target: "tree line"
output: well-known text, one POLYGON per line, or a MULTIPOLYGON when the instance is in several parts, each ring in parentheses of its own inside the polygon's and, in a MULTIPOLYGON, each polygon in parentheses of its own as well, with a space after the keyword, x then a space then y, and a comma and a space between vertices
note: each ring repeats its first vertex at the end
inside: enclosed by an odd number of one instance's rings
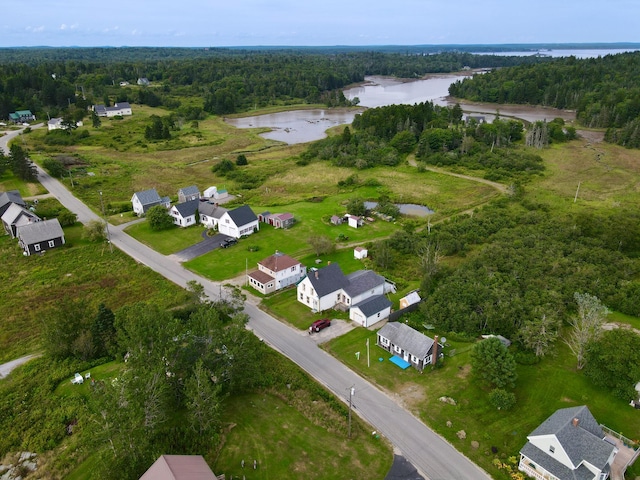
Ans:
POLYGON ((346 99, 334 93, 349 84, 363 81, 366 75, 389 75, 406 78, 417 78, 429 73, 458 71, 465 67, 495 67, 545 61, 541 58, 496 56, 449 52, 426 55, 360 51, 328 52, 288 50, 253 51, 233 49, 97 49, 0 49, 0 118, 5 118, 15 110, 28 109, 38 116, 58 116, 72 104, 83 110, 90 104, 124 101, 174 109, 180 108, 182 96, 197 96, 203 99, 203 109, 210 113, 226 114, 262 106, 292 102, 346 104, 346 99), (120 82, 135 83, 139 77, 147 77, 156 88, 140 88, 128 85, 120 86, 120 82))
POLYGON ((458 81, 450 86, 449 93, 456 97, 477 101, 539 105, 576 110, 577 121, 585 127, 607 128, 606 140, 629 147, 640 148, 640 88, 637 81, 640 75, 640 51, 587 59, 563 58, 534 65, 523 65, 494 70, 489 73, 458 81))

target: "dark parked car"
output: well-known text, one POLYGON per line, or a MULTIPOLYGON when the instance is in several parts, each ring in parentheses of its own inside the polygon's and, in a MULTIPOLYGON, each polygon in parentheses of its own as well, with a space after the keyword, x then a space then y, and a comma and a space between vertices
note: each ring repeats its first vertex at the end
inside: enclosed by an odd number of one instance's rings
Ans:
POLYGON ((323 329, 330 326, 331 325, 331 321, 327 318, 323 319, 317 320, 313 322, 309 329, 309 334, 313 333, 314 332, 318 332, 323 329))
POLYGON ((232 245, 236 244, 239 241, 235 238, 227 238, 220 244, 221 248, 227 248, 232 245))

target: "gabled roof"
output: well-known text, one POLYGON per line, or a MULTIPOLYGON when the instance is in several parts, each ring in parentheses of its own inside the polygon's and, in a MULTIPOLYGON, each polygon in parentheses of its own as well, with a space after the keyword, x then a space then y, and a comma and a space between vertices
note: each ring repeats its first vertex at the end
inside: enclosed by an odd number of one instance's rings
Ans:
POLYGON ((385 296, 381 295, 375 295, 353 306, 352 308, 358 308, 367 318, 391 306, 392 302, 388 300, 385 296))
POLYGON ((153 188, 148 190, 136 192, 134 194, 142 205, 147 205, 155 203, 161 203, 162 200, 155 188, 153 188))
POLYGON ((199 207, 199 203, 200 203, 198 199, 194 199, 186 202, 180 203, 173 206, 178 212, 183 219, 192 215, 197 211, 199 207))
POLYGON ((198 195, 201 193, 196 185, 186 187, 182 188, 178 191, 179 196, 182 192, 183 195, 188 196, 194 195, 198 195))
POLYGON ((294 217, 292 213, 283 213, 275 215, 277 218, 284 222, 285 221, 291 219, 295 218, 294 217))
POLYGON ((434 340, 403 323, 397 322, 389 322, 378 331, 379 336, 389 339, 391 343, 400 347, 407 352, 419 358, 425 358, 431 350, 434 343, 434 340))
POLYGON ((114 107, 118 109, 122 109, 131 108, 129 102, 118 102, 116 103, 115 103, 114 107))
POLYGON ((528 436, 528 438, 549 435, 555 435, 575 467, 585 460, 601 470, 606 466, 607 461, 613 450, 614 446, 603 440, 604 432, 589 410, 586 406, 578 406, 558 410, 548 418, 528 436))
POLYGON ((249 273, 249 277, 253 278, 254 279, 260 283, 264 285, 273 280, 275 278, 265 272, 258 270, 253 272, 249 273))
POLYGON ((349 282, 337 263, 333 263, 323 268, 310 271, 307 276, 308 279, 320 298, 328 294, 336 291, 347 286, 349 282))
POLYGON ((343 288, 347 294, 352 297, 359 295, 380 285, 384 285, 385 279, 371 270, 359 270, 348 275, 347 278, 349 284, 343 288))
MULTIPOLYGON (((239 227, 250 223, 258 220, 255 214, 248 205, 244 205, 235 209, 228 211, 228 214, 231 218, 235 224, 235 225, 239 227)), ((217 192, 221 192, 220 190, 217 192)))
POLYGON ((6 210, 2 215, 1 220, 8 225, 13 225, 19 218, 23 216, 29 219, 35 220, 35 221, 39 220, 39 217, 22 206, 15 203, 11 203, 6 210))
POLYGON ((201 215, 206 215, 215 218, 219 219, 224 213, 228 211, 227 209, 208 202, 199 202, 198 210, 201 215))
POLYGON ((40 242, 64 237, 63 231, 58 219, 55 218, 50 220, 40 221, 21 226, 17 230, 17 237, 26 245, 36 244, 40 242))
POLYGON ((22 198, 18 190, 13 190, 5 192, 0 194, 0 217, 4 213, 10 204, 15 204, 23 206, 26 206, 26 204, 22 198))
POLYGON ((259 262, 259 264, 268 269, 272 271, 276 272, 288 269, 296 265, 300 265, 300 262, 287 255, 280 252, 278 252, 266 258, 259 262))
POLYGON ((140 478, 140 480, 216 480, 216 477, 202 456, 198 455, 162 455, 154 463, 140 478))

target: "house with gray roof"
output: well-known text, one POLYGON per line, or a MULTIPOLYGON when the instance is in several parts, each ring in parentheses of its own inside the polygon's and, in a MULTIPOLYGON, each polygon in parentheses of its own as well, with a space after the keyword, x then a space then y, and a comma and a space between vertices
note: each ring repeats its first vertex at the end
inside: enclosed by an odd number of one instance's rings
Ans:
POLYGON ((434 355, 441 358, 442 345, 437 343, 437 336, 434 340, 429 337, 401 322, 389 322, 382 327, 377 333, 377 345, 387 351, 409 363, 415 368, 421 371, 428 365, 434 363, 434 355))
POLYGON ((8 207, 0 218, 5 230, 12 238, 16 238, 16 235, 18 227, 32 223, 39 222, 40 218, 34 213, 20 205, 15 203, 10 203, 8 207))
POLYGON ((64 233, 57 218, 31 223, 18 227, 17 232, 17 237, 19 241, 19 245, 23 248, 25 255, 29 255, 45 251, 63 245, 65 241, 64 233))
POLYGON ((614 458, 619 449, 606 437, 603 430, 586 406, 577 406, 558 410, 554 413, 532 432, 527 437, 528 441, 520 452, 519 469, 529 476, 537 479, 564 480, 604 480, 608 478, 614 458))
POLYGON ((352 306, 349 311, 349 318, 356 323, 366 328, 367 328, 389 317, 391 310, 392 302, 383 295, 376 295, 364 300, 357 304, 352 306))
POLYGON ((184 228, 196 224, 196 212, 198 212, 199 201, 198 199, 195 199, 173 205, 169 210, 169 214, 173 219, 174 224, 184 228))
POLYGON ((182 188, 178 191, 178 201, 181 203, 200 198, 200 191, 196 185, 186 187, 182 188))
POLYGON ((223 214, 229 210, 225 208, 220 206, 215 202, 199 202, 198 208, 200 223, 206 227, 212 229, 218 228, 218 224, 223 214))
POLYGON ((320 312, 332 308, 347 311, 356 305, 372 297, 384 294, 385 278, 370 270, 359 270, 345 276, 338 264, 332 263, 321 269, 312 268, 304 279, 298 283, 297 292, 298 301, 306 305, 314 312, 320 312))
POLYGON ((218 223, 218 231, 224 234, 235 238, 239 238, 245 235, 249 235, 259 230, 259 225, 258 218, 248 205, 244 205, 237 208, 226 212, 222 215, 218 223))
POLYGON ((26 204, 22 198, 18 190, 11 190, 0 194, 0 217, 4 214, 11 204, 16 204, 23 207, 26 207, 26 204))
POLYGON ((157 205, 163 205, 167 208, 170 208, 170 201, 168 197, 160 197, 155 188, 146 190, 133 193, 133 195, 131 200, 134 213, 139 216, 144 216, 148 210, 150 208, 157 205))
POLYGON ((115 104, 112 106, 108 107, 102 104, 93 105, 93 110, 97 116, 102 117, 128 116, 132 115, 132 110, 131 105, 127 102, 120 102, 115 104))

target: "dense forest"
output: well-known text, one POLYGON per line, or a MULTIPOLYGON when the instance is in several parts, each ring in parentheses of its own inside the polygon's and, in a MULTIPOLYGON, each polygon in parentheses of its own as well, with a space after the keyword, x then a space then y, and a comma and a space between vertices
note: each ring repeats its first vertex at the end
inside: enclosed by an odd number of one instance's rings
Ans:
POLYGON ((306 53, 285 50, 258 52, 230 49, 101 49, 0 49, 0 118, 7 118, 10 112, 29 108, 38 118, 61 116, 68 107, 75 107, 84 112, 89 104, 123 101, 178 110, 184 97, 195 96, 203 99, 202 105, 190 106, 192 116, 198 116, 197 110, 215 114, 227 114, 262 106, 287 103, 324 103, 330 106, 349 104, 339 90, 350 84, 363 81, 366 75, 388 75, 406 78, 417 78, 429 73, 460 71, 465 65, 472 68, 505 66, 547 61, 537 57, 509 57, 451 52, 429 55, 370 52, 348 52, 332 54, 306 53), (151 87, 141 88, 134 84, 141 76, 151 81, 151 87), (121 81, 131 84, 120 86, 121 81))
POLYGON ((450 95, 475 101, 539 105, 576 110, 578 122, 586 127, 607 128, 606 140, 636 149, 640 147, 640 87, 637 82, 640 77, 640 51, 587 59, 564 58, 536 65, 524 65, 500 69, 455 83, 449 89, 450 95))

